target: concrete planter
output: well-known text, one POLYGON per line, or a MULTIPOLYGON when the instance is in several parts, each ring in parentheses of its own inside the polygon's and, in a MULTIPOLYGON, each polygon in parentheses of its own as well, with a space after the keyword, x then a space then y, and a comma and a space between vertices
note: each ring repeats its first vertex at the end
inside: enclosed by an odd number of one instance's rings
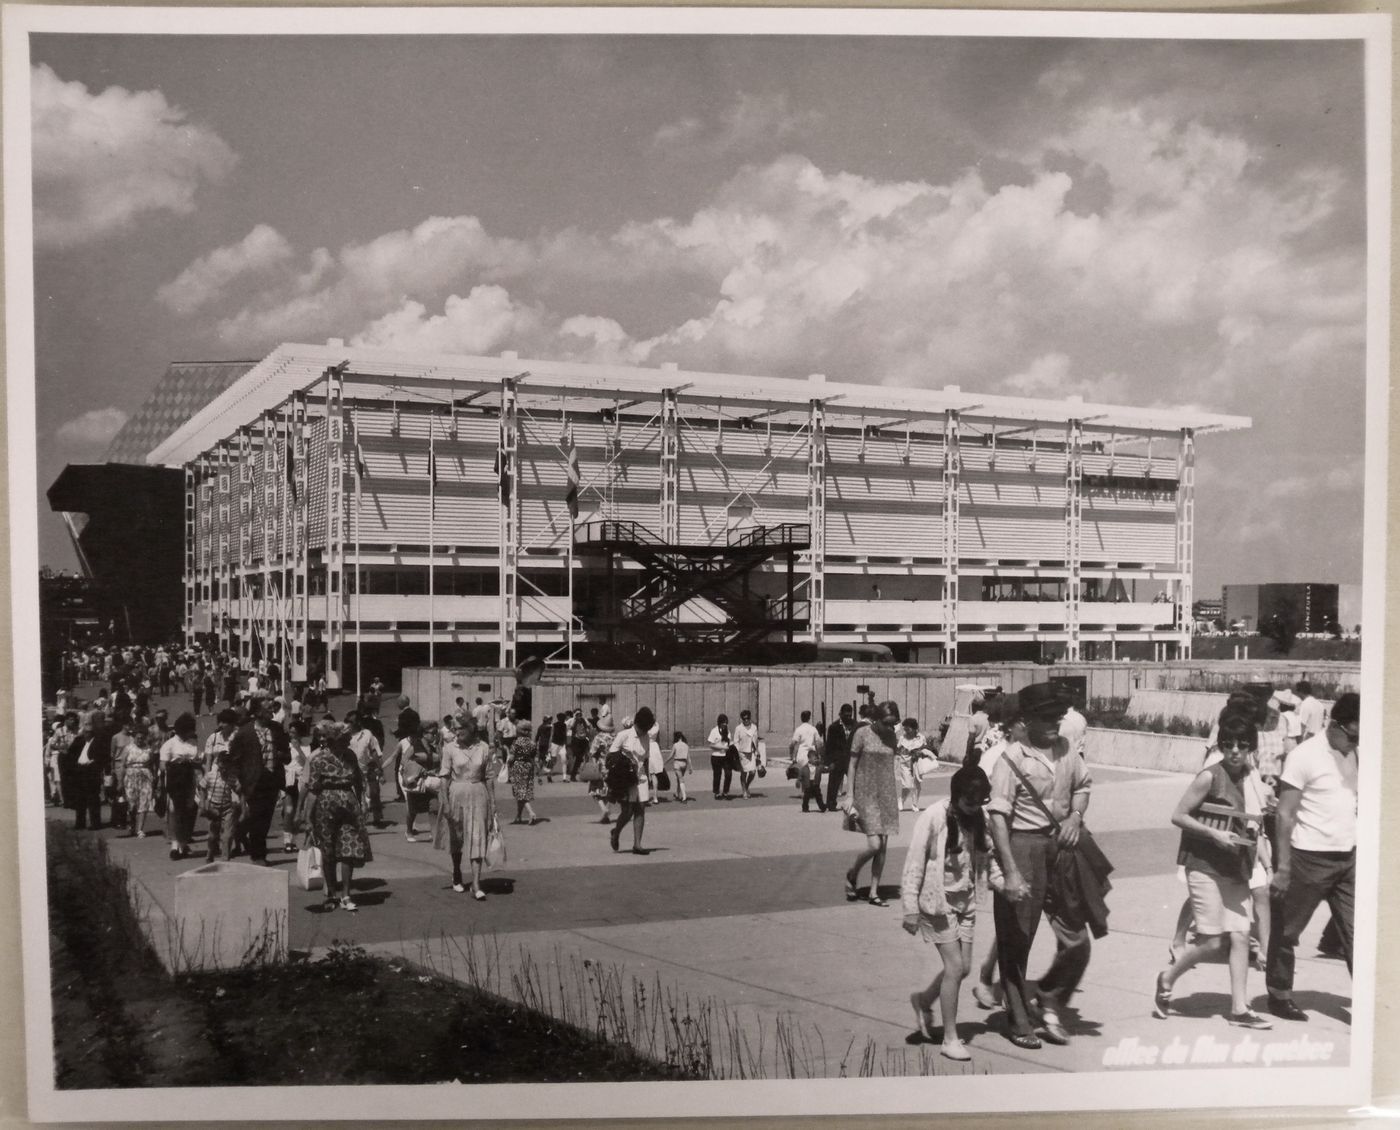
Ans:
POLYGON ((288 874, 283 870, 232 862, 213 862, 180 874, 175 881, 174 915, 168 924, 173 932, 169 947, 172 968, 183 970, 232 968, 251 963, 279 962, 286 960, 289 891, 288 874))
POLYGON ((1091 727, 1086 732, 1085 757, 1089 763, 1129 768, 1137 768, 1194 774, 1201 768, 1206 749, 1206 739, 1198 737, 1091 727))
POLYGON ((1154 690, 1140 689, 1134 691, 1128 705, 1128 716, 1135 718, 1146 718, 1157 716, 1165 718, 1184 717, 1199 723, 1213 722, 1225 705, 1228 695, 1223 693, 1188 691, 1161 689, 1154 690))

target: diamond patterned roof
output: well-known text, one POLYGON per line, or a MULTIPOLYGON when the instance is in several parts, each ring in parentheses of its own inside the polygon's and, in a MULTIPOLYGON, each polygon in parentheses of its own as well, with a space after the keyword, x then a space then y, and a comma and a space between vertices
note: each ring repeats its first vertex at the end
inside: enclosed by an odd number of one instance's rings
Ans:
POLYGON ((149 453, 198 412, 255 366, 255 361, 230 362, 175 362, 170 365, 152 393, 141 407, 125 424, 114 438, 104 457, 105 462, 135 464, 145 464, 149 453))

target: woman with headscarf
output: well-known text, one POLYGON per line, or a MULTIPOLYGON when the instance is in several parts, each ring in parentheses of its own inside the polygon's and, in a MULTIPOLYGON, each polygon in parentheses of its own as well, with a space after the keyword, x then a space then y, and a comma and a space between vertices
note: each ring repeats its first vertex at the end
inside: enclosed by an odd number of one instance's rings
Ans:
POLYGON ((464 853, 470 861, 472 873, 471 889, 474 900, 484 900, 486 896, 481 887, 481 874, 487 843, 495 817, 494 801, 488 782, 488 775, 493 764, 489 747, 472 720, 461 724, 455 741, 443 744, 439 773, 445 783, 440 798, 433 842, 436 849, 448 849, 451 858, 453 890, 459 893, 466 891, 461 866, 464 853))
POLYGON ((202 758, 196 742, 197 728, 195 715, 185 712, 175 719, 172 736, 165 741, 159 751, 160 768, 166 800, 166 827, 171 860, 189 857, 197 811, 196 793, 201 775, 202 758))
POLYGON ((876 709, 870 725, 859 728, 852 737, 848 783, 850 801, 848 810, 857 831, 866 836, 868 845, 861 850, 845 876, 845 892, 848 902, 859 899, 857 884, 861 870, 868 861, 871 866, 871 881, 868 894, 870 904, 881 908, 889 904, 878 894, 889 836, 897 832, 899 821, 896 787, 895 759, 898 739, 897 733, 902 716, 897 703, 887 700, 876 709))
POLYGON ((326 721, 318 724, 316 733, 323 746, 310 759, 308 788, 311 795, 310 820, 313 844, 321 850, 326 893, 325 910, 337 906, 335 895, 338 868, 340 885, 339 908, 353 912, 359 908, 352 898, 353 871, 373 860, 373 856, 363 818, 363 805, 366 787, 364 776, 350 743, 351 728, 343 723, 326 721))

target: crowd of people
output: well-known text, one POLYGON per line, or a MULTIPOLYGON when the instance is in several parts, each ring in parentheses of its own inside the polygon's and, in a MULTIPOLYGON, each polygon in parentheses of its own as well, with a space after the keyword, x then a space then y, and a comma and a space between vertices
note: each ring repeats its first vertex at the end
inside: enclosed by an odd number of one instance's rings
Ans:
MULTIPOLYGON (((691 802, 692 747, 679 730, 663 745, 659 720, 647 705, 615 721, 608 705, 533 718, 529 697, 456 703, 441 720, 421 718, 406 696, 398 697, 392 741, 380 720, 381 683, 336 719, 312 686, 284 688, 273 669, 243 672, 214 713, 214 729, 200 745, 197 707, 214 705, 198 690, 222 662, 168 651, 163 655, 108 655, 102 667, 108 686, 82 711, 60 699, 44 754, 50 801, 74 810, 76 828, 102 828, 102 809, 132 837, 145 837, 152 818, 163 819, 171 859, 191 857, 198 817, 208 821, 204 857, 266 864, 278 813, 284 854, 311 844, 321 853, 325 910, 356 911, 352 876, 374 860, 369 828, 383 828, 386 786, 405 804, 404 835, 417 843, 419 819, 429 821, 433 846, 450 854, 453 889, 484 901, 483 873, 502 843, 496 786, 509 787, 517 826, 544 823, 533 804, 539 783, 585 781, 615 853, 630 826, 630 851, 643 855, 647 812, 668 793, 679 804, 691 802), (167 666, 178 676, 182 665, 196 699, 173 719, 150 702, 167 666)), ((1089 965, 1092 938, 1106 934, 1108 867, 1085 825, 1094 784, 1083 752, 1087 723, 1058 687, 1045 682, 976 703, 967 750, 944 799, 921 807, 924 764, 938 748, 894 702, 847 704, 824 726, 802 711, 785 752, 803 811, 835 812, 864 841, 845 874, 845 898, 885 907, 881 886, 889 845, 906 810, 916 814, 899 884, 903 929, 934 947, 935 973, 910 998, 921 1035, 934 1041, 941 1012, 941 1054, 958 1061, 972 1057, 956 1026, 961 985, 972 976, 975 1004, 1005 1011, 1007 1038, 1021 1050, 1069 1042, 1067 1008, 1089 965), (1031 982, 1027 964, 1043 916, 1055 937, 1050 968, 1031 982), (980 911, 989 910, 995 941, 975 972, 972 947, 980 911)), ((1268 1014, 1295 1022, 1308 1018, 1293 996, 1297 939, 1323 900, 1333 912, 1326 944, 1351 964, 1359 696, 1342 693, 1328 713, 1302 682, 1291 690, 1252 686, 1230 695, 1207 742, 1206 757, 1170 816, 1181 834, 1177 860, 1186 891, 1164 967, 1152 984, 1153 1016, 1168 1018, 1177 982, 1203 962, 1223 958, 1228 970, 1230 1025, 1267 1030, 1272 1020, 1252 1008, 1247 974, 1264 971, 1268 1014)), ((707 736, 713 798, 746 800, 769 767, 767 746, 747 708, 733 727, 722 713, 707 736)))

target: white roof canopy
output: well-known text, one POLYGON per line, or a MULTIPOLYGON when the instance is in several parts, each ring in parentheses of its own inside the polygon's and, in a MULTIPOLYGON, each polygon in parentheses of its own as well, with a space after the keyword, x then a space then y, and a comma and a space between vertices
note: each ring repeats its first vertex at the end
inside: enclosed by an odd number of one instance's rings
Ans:
POLYGON ((1148 409, 1085 402, 977 395, 949 385, 939 389, 829 382, 820 377, 801 380, 657 368, 521 359, 511 353, 496 357, 404 353, 330 345, 282 344, 147 455, 147 462, 178 467, 282 405, 297 392, 312 394, 311 409, 331 367, 344 364, 345 397, 352 400, 396 400, 405 405, 438 405, 445 413, 453 403, 492 407, 504 381, 516 377, 521 406, 533 411, 566 409, 572 413, 613 410, 629 414, 654 412, 665 390, 676 390, 683 414, 723 416, 726 421, 762 420, 778 426, 806 422, 813 400, 824 403, 828 427, 940 431, 947 411, 956 411, 969 426, 1004 427, 1024 433, 1080 420, 1088 430, 1144 435, 1175 435, 1188 428, 1198 434, 1249 428, 1251 419, 1182 409, 1148 409))

